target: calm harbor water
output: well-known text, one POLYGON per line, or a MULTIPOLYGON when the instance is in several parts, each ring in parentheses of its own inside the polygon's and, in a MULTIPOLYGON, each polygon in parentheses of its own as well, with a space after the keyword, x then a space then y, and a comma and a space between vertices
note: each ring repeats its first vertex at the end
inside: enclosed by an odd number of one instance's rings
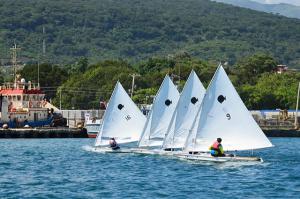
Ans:
POLYGON ((129 154, 101 154, 88 151, 87 146, 92 145, 95 140, 89 139, 34 139, 0 140, 1 149, 0 154, 0 198, 247 198, 300 198, 300 138, 273 138, 272 141, 275 147, 257 152, 266 162, 253 164, 237 163, 196 163, 158 156, 148 156, 129 154))

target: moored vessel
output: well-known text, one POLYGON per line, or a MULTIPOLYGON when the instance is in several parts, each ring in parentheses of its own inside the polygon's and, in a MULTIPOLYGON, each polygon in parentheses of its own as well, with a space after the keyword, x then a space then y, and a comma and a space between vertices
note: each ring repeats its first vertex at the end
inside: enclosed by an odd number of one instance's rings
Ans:
POLYGON ((20 81, 17 77, 15 83, 7 83, 3 84, 0 88, 0 92, 1 98, 0 103, 1 111, 0 116, 1 120, 0 125, 1 127, 6 124, 8 128, 25 127, 36 127, 41 126, 50 125, 52 121, 52 115, 49 109, 45 107, 48 102, 44 99, 45 95, 40 88, 38 84, 34 84, 29 81, 27 83, 23 77, 20 81))
POLYGON ((98 133, 99 132, 100 132, 101 127, 102 123, 102 119, 101 119, 94 117, 90 117, 90 114, 86 114, 85 117, 85 127, 87 131, 88 137, 91 138, 96 138, 98 133))

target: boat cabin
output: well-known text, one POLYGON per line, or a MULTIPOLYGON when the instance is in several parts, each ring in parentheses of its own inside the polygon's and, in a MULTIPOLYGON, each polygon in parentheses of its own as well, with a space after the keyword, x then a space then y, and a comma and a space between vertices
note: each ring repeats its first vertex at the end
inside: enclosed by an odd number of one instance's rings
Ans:
POLYGON ((31 83, 30 81, 26 82, 25 79, 21 79, 21 80, 14 83, 7 83, 3 84, 0 88, 0 92, 1 98, 0 103, 1 111, 0 116, 2 124, 3 123, 11 121, 20 122, 33 121, 44 120, 48 118, 48 109, 44 107, 47 102, 44 99, 45 95, 40 89, 39 85, 31 83))

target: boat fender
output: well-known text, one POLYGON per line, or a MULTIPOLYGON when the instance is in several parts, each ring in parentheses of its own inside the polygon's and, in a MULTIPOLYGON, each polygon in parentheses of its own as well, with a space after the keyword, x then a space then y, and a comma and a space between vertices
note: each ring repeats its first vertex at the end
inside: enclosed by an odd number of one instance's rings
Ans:
POLYGON ((3 124, 2 128, 4 129, 8 129, 9 125, 8 127, 8 124, 3 124))

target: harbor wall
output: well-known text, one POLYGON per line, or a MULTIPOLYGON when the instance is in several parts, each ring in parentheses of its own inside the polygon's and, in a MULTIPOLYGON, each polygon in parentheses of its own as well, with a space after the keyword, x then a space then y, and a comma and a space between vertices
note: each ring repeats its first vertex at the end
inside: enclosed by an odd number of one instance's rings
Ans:
POLYGON ((289 129, 291 130, 285 129, 263 129, 263 131, 267 137, 296 137, 300 138, 300 132, 299 130, 289 129))
MULTIPOLYGON (((37 128, 35 129, 0 129, 0 139, 3 138, 9 139, 12 138, 88 138, 88 136, 85 128, 81 129, 77 128, 37 128)), ((300 139, 300 132, 299 130, 289 129, 291 130, 284 129, 286 130, 278 129, 263 129, 263 132, 269 137, 299 137, 300 139)))
POLYGON ((23 128, 21 129, 0 129, 0 138, 88 138, 87 134, 86 129, 72 128, 43 128, 27 129, 23 128))

